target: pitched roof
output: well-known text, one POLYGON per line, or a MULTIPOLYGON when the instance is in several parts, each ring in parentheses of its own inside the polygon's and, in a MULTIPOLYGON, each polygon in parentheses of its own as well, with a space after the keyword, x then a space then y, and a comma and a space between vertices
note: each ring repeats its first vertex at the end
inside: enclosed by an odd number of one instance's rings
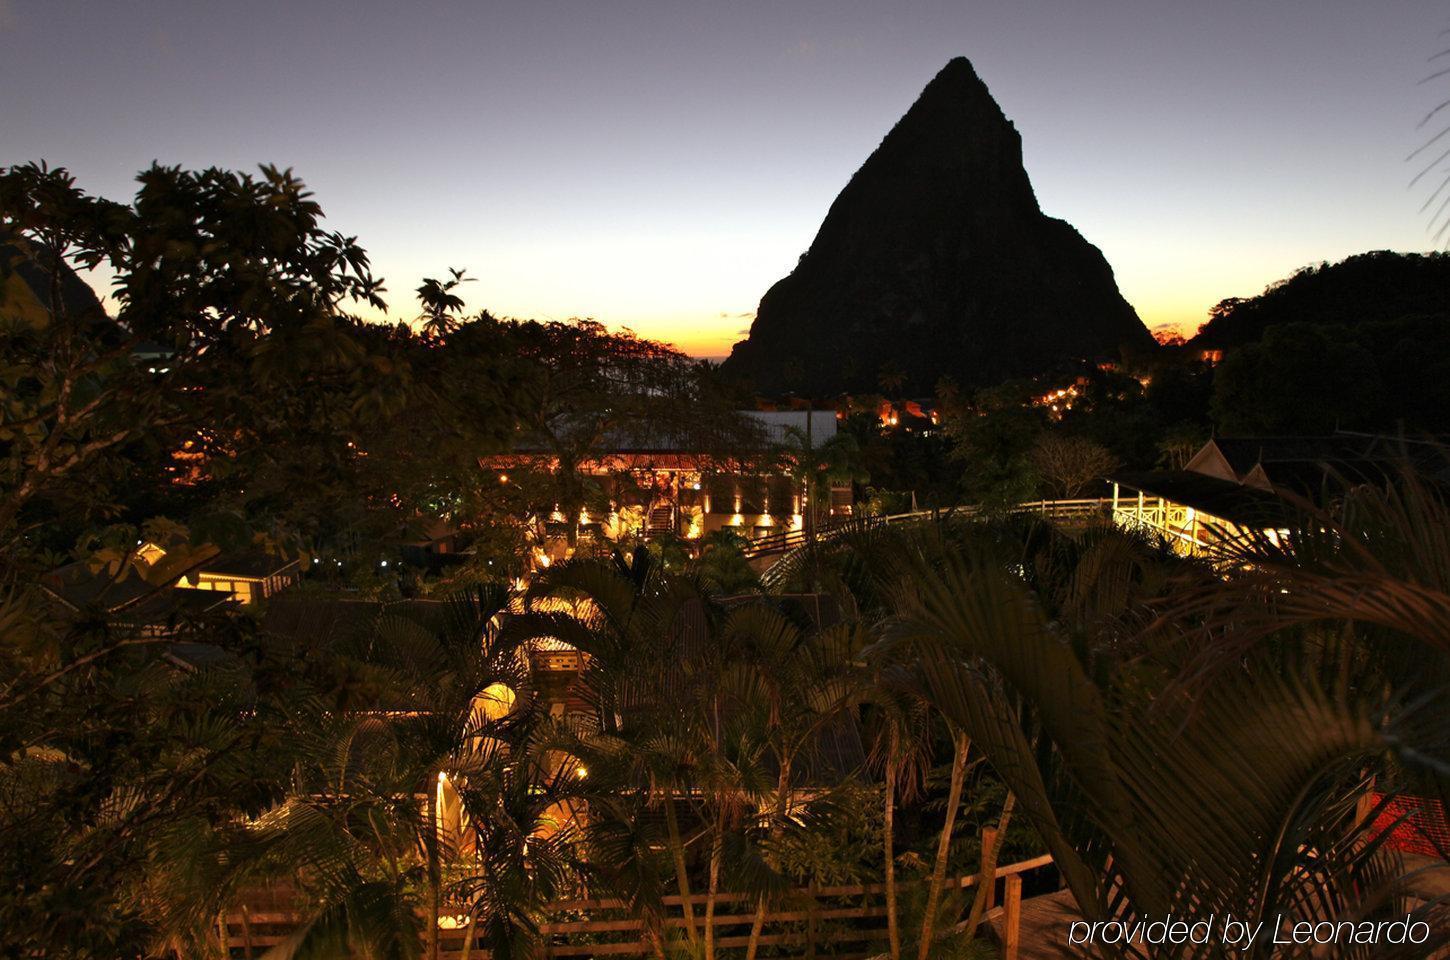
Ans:
POLYGON ((1376 453, 1379 438, 1371 436, 1347 435, 1332 435, 1313 437, 1274 437, 1214 438, 1211 442, 1241 479, 1257 465, 1294 462, 1353 461, 1383 457, 1383 453, 1376 453))
POLYGON ((1327 487, 1358 483, 1382 483, 1395 477, 1405 465, 1413 466, 1429 477, 1445 478, 1448 464, 1442 447, 1436 442, 1404 439, 1370 434, 1338 433, 1327 436, 1293 437, 1213 438, 1186 466, 1191 471, 1218 476, 1220 458, 1239 482, 1265 489, 1278 489, 1316 500, 1327 487))
POLYGON ((281 573, 299 564, 297 559, 290 560, 273 555, 261 549, 244 550, 223 552, 199 565, 198 571, 204 575, 259 580, 281 573))
POLYGON ((179 588, 174 586, 181 573, 159 581, 150 580, 132 567, 121 573, 112 573, 103 567, 95 569, 85 562, 75 562, 53 570, 40 579, 41 585, 52 597, 74 612, 99 614, 118 626, 140 627, 172 623, 179 619, 198 616, 225 606, 232 598, 225 592, 179 588))
POLYGON ((41 586, 63 604, 75 611, 94 609, 106 613, 118 610, 166 587, 148 582, 135 569, 113 574, 103 569, 93 569, 86 563, 78 561, 53 570, 41 577, 41 586))
POLYGON ((119 626, 138 627, 172 625, 224 609, 233 604, 232 594, 220 591, 173 587, 153 593, 148 597, 115 613, 112 621, 119 626))

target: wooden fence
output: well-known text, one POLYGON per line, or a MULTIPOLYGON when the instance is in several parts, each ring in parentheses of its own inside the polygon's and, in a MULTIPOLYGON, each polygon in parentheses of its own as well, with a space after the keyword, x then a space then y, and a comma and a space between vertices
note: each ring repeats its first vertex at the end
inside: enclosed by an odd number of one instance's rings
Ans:
MULTIPOLYGON (((818 956, 823 960, 862 960, 885 953, 887 936, 884 884, 860 884, 796 890, 767 912, 759 944, 774 950, 807 950, 794 956, 818 956)), ((630 916, 623 901, 608 899, 561 901, 548 908, 540 930, 546 942, 543 956, 551 958, 641 957, 655 955, 640 918, 630 916)), ((255 897, 220 921, 228 955, 235 960, 259 958, 271 947, 285 940, 304 918, 285 896, 255 897)), ((988 922, 999 930, 1005 960, 1018 960, 1023 874, 1051 866, 1050 855, 995 868, 988 894, 988 922)), ((750 894, 722 893, 717 896, 714 922, 718 949, 738 949, 747 946, 757 900, 750 894)), ((667 914, 664 921, 665 941, 684 941, 686 925, 680 896, 664 897, 667 914)), ((445 960, 464 960, 465 938, 473 932, 467 925, 440 930, 441 957, 445 960)), ((697 894, 691 899, 696 927, 703 930, 704 894, 697 894)), ((978 873, 948 881, 961 890, 976 888, 978 873)), ((488 960, 490 953, 475 942, 467 953, 470 960, 488 960)), ((463 908, 444 908, 444 915, 465 913, 463 908)), ((914 884, 900 883, 901 895, 914 884)))

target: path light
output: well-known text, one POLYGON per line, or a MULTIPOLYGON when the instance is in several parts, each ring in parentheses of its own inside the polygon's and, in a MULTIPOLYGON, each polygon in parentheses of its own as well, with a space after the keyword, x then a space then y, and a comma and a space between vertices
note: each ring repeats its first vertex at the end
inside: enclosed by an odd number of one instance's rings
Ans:
POLYGON ((471 917, 467 915, 459 915, 453 916, 446 915, 438 917, 437 924, 440 929, 449 930, 459 929, 468 926, 471 922, 471 917))

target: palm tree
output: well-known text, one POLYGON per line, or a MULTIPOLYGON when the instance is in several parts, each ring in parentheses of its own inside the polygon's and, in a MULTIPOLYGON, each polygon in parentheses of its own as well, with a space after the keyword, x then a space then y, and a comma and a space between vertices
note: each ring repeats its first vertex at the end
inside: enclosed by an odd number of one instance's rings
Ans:
MULTIPOLYGON (((727 653, 725 685, 732 691, 735 711, 752 719, 757 737, 766 745, 775 768, 776 780, 766 819, 768 840, 776 848, 796 805, 795 796, 804 761, 814 752, 820 733, 859 697, 859 677, 854 664, 867 643, 868 632, 859 625, 848 623, 812 632, 804 631, 781 612, 764 603, 752 603, 733 610, 719 629, 717 644, 727 653)), ((758 898, 745 958, 753 960, 758 950, 769 893, 763 893, 758 898)), ((772 872, 780 869, 776 856, 768 854, 763 865, 772 872)), ((773 885, 784 886, 783 878, 776 877, 773 885)))
POLYGON ((921 934, 918 940, 918 960, 925 960, 930 955, 938 922, 938 911, 950 856, 951 841, 957 815, 961 805, 961 798, 966 775, 971 739, 968 733, 947 722, 954 749, 943 825, 938 839, 937 850, 930 881, 921 934))
POLYGON ((884 395, 889 398, 897 395, 907 380, 906 374, 898 365, 887 365, 882 368, 878 375, 878 383, 884 395))
POLYGON ((437 933, 446 864, 457 857, 456 838, 441 835, 434 798, 440 779, 471 786, 481 782, 478 743, 519 737, 520 717, 485 718, 476 705, 494 685, 521 686, 517 652, 496 627, 507 592, 488 586, 428 607, 385 607, 360 629, 336 631, 329 620, 310 620, 298 634, 307 638, 313 669, 343 680, 332 701, 302 700, 305 720, 290 732, 294 767, 291 787, 249 820, 226 820, 160 856, 152 877, 154 897, 168 905, 170 931, 182 937, 255 884, 282 880, 298 889, 307 918, 274 955, 305 958, 358 950, 382 957, 414 957, 425 934, 430 955, 439 952, 437 933), (418 923, 419 907, 430 922, 418 923))
POLYGON ((453 774, 474 852, 459 865, 460 876, 449 886, 469 917, 470 944, 478 937, 499 960, 535 957, 543 907, 579 890, 579 880, 592 874, 585 851, 583 813, 593 798, 579 764, 564 749, 570 737, 544 715, 535 712, 525 736, 496 741, 484 730, 453 774))
MULTIPOLYGON (((1364 663, 1325 632, 1273 631, 1276 647, 1244 651, 1209 684, 1186 694, 1174 679, 1215 636, 1192 621, 1145 616, 1144 601, 1171 593, 1172 581, 1143 575, 1136 552, 1105 534, 1096 549, 1082 550, 1069 576, 1047 576, 1035 591, 1020 562, 1004 562, 1001 543, 974 544, 934 564, 918 563, 900 589, 891 636, 920 657, 927 693, 937 708, 971 735, 1048 847, 1087 919, 1218 913, 1271 921, 1280 914, 1306 918, 1392 914, 1395 903, 1366 897, 1395 871, 1379 842, 1366 843, 1353 811, 1366 786, 1364 773, 1390 754, 1406 765, 1443 764, 1450 746, 1450 728, 1379 682, 1357 683, 1354 672, 1364 663), (1074 592, 1077 579, 1100 584, 1095 602, 1074 592)), ((1282 586, 1290 604, 1332 621, 1344 612, 1282 586)), ((1165 955, 1163 946, 1136 944, 1135 955, 1165 955)), ((1240 596, 1246 585, 1231 577, 1222 596, 1240 596)), ((1210 943, 1200 956, 1229 955, 1231 947, 1210 943)), ((1269 573, 1253 572, 1246 583, 1262 587, 1269 573)), ((1421 623, 1432 611, 1417 604, 1411 608, 1421 623)))
POLYGON ((900 960, 901 944, 895 862, 895 816, 898 798, 910 802, 920 788, 930 750, 928 705, 914 692, 908 669, 879 656, 867 660, 872 673, 865 693, 868 719, 873 733, 871 761, 883 770, 883 863, 890 960, 900 960))
MULTIPOLYGON (((510 628, 518 637, 562 639, 587 658, 579 686, 593 709, 598 726, 578 737, 574 750, 587 757, 593 783, 610 797, 598 804, 593 840, 618 848, 620 837, 633 836, 649 805, 663 810, 667 832, 665 838, 690 942, 698 941, 685 843, 679 820, 679 803, 689 796, 701 750, 695 714, 688 710, 691 683, 679 669, 684 647, 699 640, 688 636, 687 624, 700 621, 705 597, 694 583, 665 573, 642 546, 627 558, 617 551, 610 561, 572 560, 550 567, 536 578, 526 595, 527 610, 510 628)), ((636 908, 652 924, 658 923, 662 910, 657 895, 634 899, 636 908)), ((636 871, 652 869, 638 859, 649 843, 630 844, 638 856, 627 863, 636 871)))

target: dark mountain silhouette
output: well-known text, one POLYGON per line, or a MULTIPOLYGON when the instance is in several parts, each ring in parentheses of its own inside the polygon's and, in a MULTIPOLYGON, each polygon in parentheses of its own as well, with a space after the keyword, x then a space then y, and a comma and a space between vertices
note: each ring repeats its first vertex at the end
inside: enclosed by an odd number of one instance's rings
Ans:
POLYGON ((1190 343, 1194 347, 1228 349, 1259 341, 1270 326, 1302 322, 1326 325, 1353 326, 1416 319, 1439 319, 1450 322, 1450 255, 1440 253, 1425 255, 1375 251, 1350 257, 1335 264, 1323 263, 1305 268, 1272 285, 1257 297, 1226 299, 1213 308, 1209 319, 1190 343))
MULTIPOLYGON (((19 316, 40 315, 49 311, 51 302, 51 260, 48 252, 0 230, 0 308, 5 308, 19 316)), ((94 320, 105 318, 104 308, 94 292, 63 260, 60 265, 59 294, 64 308, 70 316, 94 320)))
POLYGON ((854 390, 875 390, 884 372, 913 392, 929 391, 942 375, 964 384, 984 384, 1045 370, 1069 359, 1116 355, 1123 344, 1152 349, 1152 337, 1118 290, 1106 259, 1068 224, 1042 214, 1023 166, 1020 136, 965 58, 956 58, 937 75, 834 201, 813 243, 793 272, 765 293, 747 339, 736 344, 723 369, 763 393, 822 395, 854 390))

